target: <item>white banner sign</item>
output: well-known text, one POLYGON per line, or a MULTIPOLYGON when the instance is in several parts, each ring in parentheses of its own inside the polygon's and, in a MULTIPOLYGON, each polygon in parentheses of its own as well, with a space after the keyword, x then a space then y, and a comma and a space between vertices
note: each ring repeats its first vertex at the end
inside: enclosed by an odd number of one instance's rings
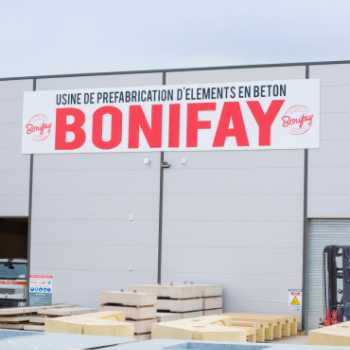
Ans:
POLYGON ((62 153, 135 152, 164 151, 255 150, 260 149, 299 149, 319 147, 320 112, 320 82, 316 79, 310 80, 298 80, 245 82, 237 83, 117 88, 25 92, 22 134, 22 153, 27 154, 62 153))

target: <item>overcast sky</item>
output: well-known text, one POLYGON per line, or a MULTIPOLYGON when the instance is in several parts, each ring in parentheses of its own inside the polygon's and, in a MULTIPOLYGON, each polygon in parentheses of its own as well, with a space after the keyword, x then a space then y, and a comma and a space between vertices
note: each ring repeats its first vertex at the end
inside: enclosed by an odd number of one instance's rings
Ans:
POLYGON ((350 60, 350 0, 177 0, 62 0, 58 1, 14 0, 0 0, 0 77, 8 77, 114 71, 214 66, 344 60, 350 60))

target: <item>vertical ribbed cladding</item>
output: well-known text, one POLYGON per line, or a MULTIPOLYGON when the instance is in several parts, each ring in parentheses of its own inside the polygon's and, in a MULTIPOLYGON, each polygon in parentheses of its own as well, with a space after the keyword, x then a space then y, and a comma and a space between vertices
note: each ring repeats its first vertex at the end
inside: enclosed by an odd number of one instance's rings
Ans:
POLYGON ((28 214, 29 173, 30 163, 30 156, 21 154, 21 137, 23 118, 23 96, 24 92, 33 90, 33 79, 27 79, 25 80, 14 80, 10 81, 0 80, 0 176, 0 217, 19 217, 26 218, 28 214))
POLYGON ((350 189, 349 185, 350 171, 350 142, 348 130, 350 129, 350 66, 349 61, 337 64, 309 64, 309 79, 320 79, 321 106, 320 149, 309 149, 308 154, 308 216, 309 220, 308 261, 308 282, 306 286, 308 291, 307 308, 305 316, 308 322, 309 330, 317 328, 320 317, 325 318, 323 307, 324 303, 322 276, 322 250, 327 245, 348 245, 350 241, 349 221, 350 215, 350 189))
MULTIPOLYGON (((198 283, 223 284, 224 312, 280 314, 289 314, 287 297, 289 288, 302 288, 304 172, 304 150, 260 150, 254 151, 166 152, 164 158, 172 165, 171 170, 165 172, 164 191, 162 282, 183 281, 198 283), (180 159, 187 159, 184 165, 180 159)), ((295 79, 305 79, 305 65, 292 67, 261 67, 249 69, 233 69, 174 72, 167 72, 167 84, 180 84, 295 79)))
MULTIPOLYGON (((35 155, 33 190, 32 241, 32 273, 53 275, 54 290, 53 301, 74 304, 81 306, 96 306, 99 291, 127 289, 129 285, 137 283, 155 283, 157 278, 159 219, 159 191, 160 175, 159 152, 123 153, 35 155), (150 160, 149 164, 144 163, 145 158, 150 160), (130 222, 129 215, 133 218, 130 222)), ((145 86, 162 85, 162 73, 152 74, 131 74, 61 78, 37 79, 37 90, 74 89, 101 87, 145 86)))

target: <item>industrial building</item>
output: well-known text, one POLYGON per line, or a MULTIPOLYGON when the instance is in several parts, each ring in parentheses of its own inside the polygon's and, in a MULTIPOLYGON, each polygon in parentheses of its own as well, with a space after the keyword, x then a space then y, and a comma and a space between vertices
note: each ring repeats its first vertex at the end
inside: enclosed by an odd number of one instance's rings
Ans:
POLYGON ((126 289, 129 285, 160 282, 213 283, 224 284, 224 312, 288 314, 288 289, 303 289, 303 328, 314 329, 323 315, 322 254, 323 247, 330 244, 350 245, 350 62, 330 62, 149 71, 119 72, 0 79, 0 258, 28 258, 31 275, 53 275, 53 302, 91 306, 97 306, 99 291, 126 289), (320 107, 321 112, 320 145, 319 149, 217 151, 185 152, 181 151, 116 153, 22 155, 21 148, 23 93, 29 91, 214 83, 296 79, 320 79, 320 107), (160 167, 161 160, 171 164, 170 168, 160 167))

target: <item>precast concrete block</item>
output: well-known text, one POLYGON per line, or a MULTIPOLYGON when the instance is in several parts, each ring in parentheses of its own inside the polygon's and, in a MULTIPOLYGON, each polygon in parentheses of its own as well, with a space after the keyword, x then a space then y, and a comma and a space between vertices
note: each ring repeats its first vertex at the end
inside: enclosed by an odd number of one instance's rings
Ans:
POLYGON ((144 334, 136 334, 133 336, 137 341, 141 341, 150 340, 151 338, 151 333, 148 333, 144 334))
POLYGON ((209 297, 222 296, 223 292, 223 288, 222 285, 218 284, 193 284, 193 286, 200 286, 202 290, 202 297, 209 297))
POLYGON ((151 331, 151 325, 158 322, 158 319, 156 318, 152 319, 142 320, 127 320, 127 322, 133 324, 134 326, 134 333, 150 333, 151 331))
POLYGON ((177 320, 181 318, 182 318, 183 313, 179 313, 161 312, 157 312, 157 313, 158 322, 165 322, 170 321, 177 320))
POLYGON ((213 298, 203 298, 203 309, 206 310, 214 309, 218 309, 223 307, 223 301, 222 297, 215 297, 213 298))
POLYGON ((138 308, 130 306, 123 306, 101 305, 100 307, 100 311, 124 311, 127 319, 136 320, 149 319, 153 319, 157 317, 157 309, 155 306, 147 307, 142 307, 138 308))
POLYGON ((128 292, 112 291, 107 292, 100 292, 99 296, 100 304, 120 304, 134 306, 146 306, 155 305, 157 298, 156 294, 152 293, 128 292))
POLYGON ((197 311, 202 310, 203 306, 203 299, 187 299, 183 300, 179 299, 180 300, 168 299, 158 299, 156 304, 157 310, 168 310, 171 312, 184 312, 197 311))
POLYGON ((218 315, 223 313, 223 309, 221 308, 217 309, 207 310, 203 310, 203 314, 204 316, 213 315, 218 315))
POLYGON ((198 311, 190 312, 180 313, 182 320, 183 319, 190 318, 194 318, 198 317, 203 316, 203 311, 201 310, 202 311, 198 311))
POLYGON ((138 292, 147 293, 156 293, 158 298, 183 299, 198 298, 202 296, 202 287, 193 285, 177 284, 167 283, 169 284, 153 285, 134 285, 129 287, 129 291, 137 290, 138 292))

